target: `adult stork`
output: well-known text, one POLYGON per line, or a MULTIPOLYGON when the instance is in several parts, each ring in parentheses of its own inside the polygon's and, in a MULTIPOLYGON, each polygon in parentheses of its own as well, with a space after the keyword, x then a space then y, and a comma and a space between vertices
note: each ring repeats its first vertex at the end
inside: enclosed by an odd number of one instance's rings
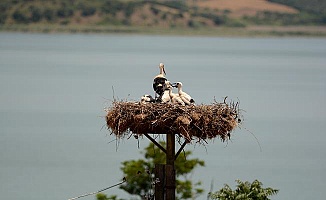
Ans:
POLYGON ((159 96, 163 96, 162 95, 164 91, 164 85, 167 80, 165 77, 166 73, 165 74, 164 64, 162 63, 159 64, 160 73, 156 76, 154 77, 153 84, 153 88, 156 94, 155 93, 155 98, 157 93, 159 96))
POLYGON ((178 88, 178 93, 183 102, 187 105, 190 105, 195 103, 194 99, 188 94, 182 90, 182 83, 180 82, 176 82, 178 83, 175 83, 178 88))

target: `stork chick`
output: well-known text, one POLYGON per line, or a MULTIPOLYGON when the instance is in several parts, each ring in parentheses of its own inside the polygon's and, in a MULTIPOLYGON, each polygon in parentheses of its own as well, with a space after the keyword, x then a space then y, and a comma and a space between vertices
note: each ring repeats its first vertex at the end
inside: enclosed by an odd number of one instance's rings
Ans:
POLYGON ((195 103, 194 99, 188 94, 182 90, 182 84, 181 82, 177 82, 176 85, 178 88, 178 93, 183 102, 187 105, 190 105, 195 103))
POLYGON ((171 101, 171 98, 169 94, 170 89, 169 91, 169 86, 171 86, 170 82, 169 81, 165 81, 165 84, 163 86, 163 91, 164 89, 163 93, 160 97, 161 102, 163 103, 167 103, 171 101))
POLYGON ((147 104, 145 103, 151 103, 155 102, 155 99, 150 95, 146 94, 142 96, 141 99, 141 103, 147 104))
POLYGON ((171 99, 172 104, 184 105, 183 106, 186 104, 184 102, 179 95, 180 94, 176 94, 172 92, 173 86, 171 84, 167 85, 167 86, 169 90, 169 95, 171 99))

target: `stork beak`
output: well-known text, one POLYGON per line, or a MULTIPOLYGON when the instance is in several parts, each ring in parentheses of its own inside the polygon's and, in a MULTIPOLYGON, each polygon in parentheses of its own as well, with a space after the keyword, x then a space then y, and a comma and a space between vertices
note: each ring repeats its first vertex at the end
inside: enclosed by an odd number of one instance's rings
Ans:
POLYGON ((163 65, 163 72, 165 76, 166 74, 165 69, 163 65))

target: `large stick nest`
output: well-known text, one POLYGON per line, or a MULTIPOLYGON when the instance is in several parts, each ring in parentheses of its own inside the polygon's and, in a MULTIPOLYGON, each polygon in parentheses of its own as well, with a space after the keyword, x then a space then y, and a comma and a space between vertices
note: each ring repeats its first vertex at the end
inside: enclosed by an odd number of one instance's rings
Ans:
POLYGON ((178 134, 185 138, 189 142, 193 140, 210 139, 218 137, 223 141, 230 139, 231 133, 238 125, 241 120, 239 117, 239 108, 238 103, 233 102, 228 104, 224 103, 214 103, 210 105, 197 105, 185 106, 157 103, 149 103, 145 104, 132 102, 114 101, 111 108, 107 109, 106 121, 108 127, 116 136, 121 137, 128 135, 130 133, 141 135, 146 133, 157 134, 178 134))

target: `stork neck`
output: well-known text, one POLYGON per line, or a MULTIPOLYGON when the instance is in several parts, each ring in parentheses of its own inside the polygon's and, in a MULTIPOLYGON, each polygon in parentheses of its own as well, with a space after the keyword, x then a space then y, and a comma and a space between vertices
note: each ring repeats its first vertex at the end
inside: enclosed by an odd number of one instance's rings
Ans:
POLYGON ((162 67, 160 67, 160 76, 161 74, 164 78, 164 72, 162 67))
POLYGON ((169 88, 169 95, 172 96, 172 88, 169 88))
POLYGON ((183 88, 179 86, 178 88, 178 92, 179 94, 183 92, 182 89, 183 88))

